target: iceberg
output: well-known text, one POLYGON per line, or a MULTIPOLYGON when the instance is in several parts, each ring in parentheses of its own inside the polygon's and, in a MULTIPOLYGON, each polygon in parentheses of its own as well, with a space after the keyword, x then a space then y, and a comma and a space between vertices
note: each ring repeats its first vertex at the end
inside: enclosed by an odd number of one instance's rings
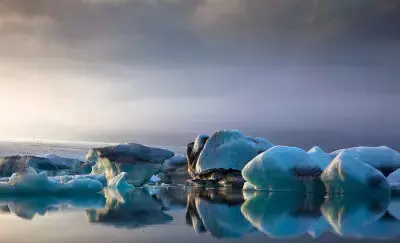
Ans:
POLYGON ((201 152, 203 149, 206 143, 209 138, 209 136, 202 134, 196 138, 194 142, 188 144, 187 147, 187 151, 188 171, 189 173, 194 179, 196 175, 195 169, 196 171, 196 165, 201 152))
POLYGON ((163 166, 163 171, 166 172, 171 172, 184 167, 187 165, 187 161, 186 157, 180 156, 175 156, 171 158, 164 161, 163 166))
POLYGON ((318 163, 313 159, 304 151, 301 149, 293 147, 279 146, 275 146, 260 154, 249 162, 244 168, 242 172, 243 178, 248 182, 255 186, 256 190, 287 191, 306 192, 325 193, 322 182, 318 179, 322 172, 318 163))
POLYGON ((315 160, 315 161, 318 165, 323 172, 327 167, 334 158, 334 156, 324 152, 320 147, 316 146, 312 148, 307 152, 310 157, 315 160))
POLYGON ((29 167, 23 172, 14 173, 9 179, 9 181, 0 183, 0 194, 66 194, 71 193, 75 194, 84 193, 97 193, 102 191, 103 185, 99 181, 91 179, 77 179, 71 180, 66 183, 59 182, 49 178, 45 172, 37 173, 34 168, 29 167))
POLYGON ((125 177, 126 179, 126 172, 122 172, 110 180, 108 181, 108 185, 106 185, 110 188, 113 188, 121 190, 124 190, 132 188, 133 186, 127 183, 125 177))
POLYGON ((345 149, 339 150, 331 153, 334 157, 338 155, 345 150, 347 154, 350 155, 382 172, 386 176, 398 169, 400 169, 400 153, 388 147, 384 146, 377 147, 373 147, 359 146, 361 147, 356 147, 345 149))
POLYGON ((322 202, 313 199, 309 200, 305 194, 296 193, 274 192, 267 193, 257 191, 254 196, 248 200, 242 205, 241 210, 245 218, 256 228, 267 235, 272 238, 293 238, 301 236, 308 233, 309 229, 315 224, 320 217, 321 214, 319 208, 322 202))
POLYGON ((106 178, 104 174, 97 174, 93 175, 67 175, 61 176, 49 177, 49 180, 53 180, 53 181, 65 184, 73 180, 87 179, 99 181, 105 188, 107 186, 107 182, 106 178))
POLYGON ((259 138, 252 138, 244 136, 242 133, 236 130, 221 130, 212 135, 205 144, 203 149, 200 154, 195 167, 195 173, 197 174, 212 169, 229 169, 241 171, 248 162, 260 153, 273 146, 268 140, 259 138))
POLYGON ((33 156, 12 156, 8 157, 0 158, 0 177, 10 177, 14 173, 21 172, 25 171, 29 166, 39 171, 46 171, 50 173, 55 173, 58 171, 63 170, 70 169, 70 167, 62 165, 55 163, 51 159, 33 156))
POLYGON ((322 181, 325 185, 326 189, 329 194, 339 194, 348 193, 362 196, 366 196, 377 193, 384 196, 390 193, 390 187, 384 175, 380 171, 352 156, 352 154, 346 151, 343 151, 335 158, 321 176, 322 181))
POLYGON ((393 192, 398 193, 400 192, 400 169, 397 170, 389 175, 387 178, 387 180, 393 192))
POLYGON ((70 169, 75 172, 82 172, 81 164, 82 166, 83 162, 78 159, 68 158, 62 157, 56 154, 52 153, 49 153, 42 156, 41 157, 51 160, 53 164, 57 166, 66 167, 70 169))
POLYGON ((87 161, 97 163, 92 168, 92 174, 101 174, 105 173, 107 180, 109 181, 122 172, 126 172, 126 178, 127 182, 135 186, 140 186, 150 180, 152 176, 162 171, 164 161, 173 157, 174 153, 168 150, 158 148, 154 148, 138 144, 119 144, 121 145, 92 149, 87 155, 87 161))

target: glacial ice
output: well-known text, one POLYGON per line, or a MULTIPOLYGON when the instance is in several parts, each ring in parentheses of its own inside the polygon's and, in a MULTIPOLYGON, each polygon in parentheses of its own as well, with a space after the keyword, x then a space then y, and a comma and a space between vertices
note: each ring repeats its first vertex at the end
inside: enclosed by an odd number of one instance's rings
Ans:
POLYGON ((384 175, 378 170, 354 157, 351 152, 343 151, 334 159, 323 173, 321 177, 329 194, 338 194, 349 193, 357 195, 369 195, 372 193, 380 193, 385 195, 390 193, 389 185, 384 175))
POLYGON ((397 170, 389 175, 387 178, 387 180, 392 190, 397 193, 400 192, 400 169, 397 170))
POLYGON ((361 147, 356 147, 338 150, 331 153, 334 157, 338 155, 342 152, 345 151, 350 155, 367 164, 379 170, 386 176, 392 172, 400 168, 400 153, 388 147, 384 146, 377 147, 373 147, 359 146, 361 147))
POLYGON ((8 183, 0 183, 0 194, 65 194, 72 193, 76 194, 83 193, 97 193, 102 191, 103 185, 99 181, 91 179, 77 179, 71 180, 65 183, 59 182, 55 180, 49 178, 45 172, 37 173, 34 168, 29 167, 23 172, 14 173, 9 179, 8 183))
POLYGON ((81 167, 81 165, 83 162, 78 159, 68 158, 62 157, 56 154, 52 153, 47 153, 49 154, 45 154, 42 156, 40 157, 46 158, 52 161, 54 165, 67 167, 73 170, 74 171, 80 171, 81 167))
POLYGON ((242 133, 236 130, 221 130, 212 135, 207 141, 201 153, 195 166, 195 173, 197 174, 212 169, 225 169, 242 170, 249 161, 259 154, 272 146, 270 142, 265 139, 257 138, 252 138, 244 136, 242 133))
POLYGON ((108 185, 106 185, 110 188, 118 189, 120 190, 124 190, 132 188, 133 186, 127 183, 126 180, 126 172, 122 172, 110 180, 108 181, 108 185))
POLYGON ((261 190, 263 189, 275 191, 293 191, 302 192, 309 191, 318 192, 323 189, 322 183, 319 182, 318 178, 321 172, 320 168, 316 161, 309 156, 306 152, 298 148, 282 146, 275 146, 260 154, 249 162, 244 168, 242 172, 243 178, 248 182, 255 186, 256 189, 261 190))
POLYGON ((91 149, 87 155, 87 161, 93 161, 97 163, 92 169, 92 174, 100 174, 105 173, 107 180, 109 181, 122 172, 126 172, 126 178, 127 182, 135 186, 140 186, 150 180, 152 176, 162 171, 164 161, 174 156, 174 153, 168 150, 158 148, 154 148, 138 144, 123 144, 109 147, 91 149))
POLYGON ((322 171, 326 169, 332 160, 333 160, 334 156, 324 152, 320 147, 316 146, 312 148, 307 152, 310 157, 315 160, 315 161, 319 166, 322 171))
POLYGON ((163 166, 163 170, 167 172, 174 171, 185 166, 187 164, 187 160, 186 157, 180 156, 175 156, 171 158, 164 161, 163 166))

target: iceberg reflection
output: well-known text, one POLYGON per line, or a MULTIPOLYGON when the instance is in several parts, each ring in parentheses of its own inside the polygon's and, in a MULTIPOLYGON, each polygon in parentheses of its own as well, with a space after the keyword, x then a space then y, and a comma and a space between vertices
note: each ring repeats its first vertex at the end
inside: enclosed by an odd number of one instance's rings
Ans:
POLYGON ((73 196, 74 197, 66 196, 27 196, 5 195, 0 196, 0 211, 3 213, 9 213, 21 218, 26 219, 33 219, 37 215, 44 215, 49 212, 56 211, 62 208, 68 207, 73 208, 103 208, 105 205, 105 199, 103 195, 99 194, 93 194, 85 196, 83 195, 73 196))
POLYGON ((188 194, 188 203, 186 215, 187 224, 192 226, 196 232, 200 233, 209 232, 216 238, 239 238, 252 231, 253 227, 250 222, 247 221, 241 212, 241 206, 244 201, 244 199, 241 192, 227 189, 223 190, 210 190, 198 189, 188 194))
POLYGON ((310 227, 318 221, 320 217, 320 212, 319 208, 322 202, 320 197, 314 198, 309 195, 293 193, 273 192, 256 192, 253 196, 242 205, 241 210, 246 219, 254 225, 258 229, 273 238, 292 238, 299 237, 307 233, 310 227))
POLYGON ((112 226, 120 228, 138 228, 153 225, 165 224, 172 221, 173 218, 163 212, 163 207, 162 203, 152 196, 144 189, 135 189, 124 191, 120 191, 106 188, 105 190, 106 206, 101 209, 89 209, 85 211, 89 222, 99 224, 112 226))

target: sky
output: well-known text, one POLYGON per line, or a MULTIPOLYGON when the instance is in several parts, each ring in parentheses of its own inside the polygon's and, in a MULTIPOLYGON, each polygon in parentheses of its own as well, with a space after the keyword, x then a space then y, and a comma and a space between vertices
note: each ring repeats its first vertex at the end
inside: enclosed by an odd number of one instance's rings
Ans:
POLYGON ((326 131, 352 135, 369 134, 393 136, 399 134, 400 113, 397 108, 400 101, 400 0, 62 0, 0 0, 0 139, 51 139, 109 141, 127 141, 162 137, 184 141, 199 133, 211 133, 217 129, 236 128, 253 135, 264 135, 274 131, 326 131))

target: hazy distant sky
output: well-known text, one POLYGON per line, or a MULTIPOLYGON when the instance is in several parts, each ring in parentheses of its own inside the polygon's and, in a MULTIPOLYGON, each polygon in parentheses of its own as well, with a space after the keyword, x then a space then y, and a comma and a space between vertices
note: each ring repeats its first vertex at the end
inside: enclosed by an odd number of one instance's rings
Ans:
POLYGON ((61 0, 0 0, 0 138, 51 138, 89 140, 93 139, 114 140, 121 136, 125 139, 146 133, 192 133, 209 132, 221 128, 239 128, 250 131, 257 129, 328 129, 334 131, 357 132, 372 131, 377 133, 400 130, 400 0, 61 0))

